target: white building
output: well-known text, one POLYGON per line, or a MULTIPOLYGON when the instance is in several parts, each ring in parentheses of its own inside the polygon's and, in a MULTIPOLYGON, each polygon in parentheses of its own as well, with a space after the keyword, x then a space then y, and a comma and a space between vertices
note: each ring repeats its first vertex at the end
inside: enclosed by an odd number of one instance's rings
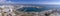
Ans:
POLYGON ((13 12, 14 6, 10 5, 2 5, 1 7, 0 5, 1 10, 0 8, 0 13, 3 13, 4 16, 6 16, 10 14, 13 15, 11 16, 15 15, 13 12))

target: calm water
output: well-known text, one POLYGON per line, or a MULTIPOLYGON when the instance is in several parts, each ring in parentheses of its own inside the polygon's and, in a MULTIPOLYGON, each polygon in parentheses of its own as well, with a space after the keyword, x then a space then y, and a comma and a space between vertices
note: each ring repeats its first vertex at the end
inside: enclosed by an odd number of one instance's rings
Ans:
MULTIPOLYGON (((51 9, 54 8, 59 8, 60 6, 60 5, 56 6, 58 5, 33 5, 36 6, 42 6, 44 8, 39 8, 27 7, 24 8, 20 11, 25 11, 23 10, 28 9, 24 12, 38 12, 51 9)), ((18 10, 20 10, 19 8, 18 10)))

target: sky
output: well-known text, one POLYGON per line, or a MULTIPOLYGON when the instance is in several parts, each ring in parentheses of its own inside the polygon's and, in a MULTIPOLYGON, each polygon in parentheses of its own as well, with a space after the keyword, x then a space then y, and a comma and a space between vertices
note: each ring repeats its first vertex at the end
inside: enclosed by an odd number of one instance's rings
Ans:
POLYGON ((60 4, 60 0, 0 0, 0 4, 5 3, 10 4, 8 3, 17 4, 60 4))

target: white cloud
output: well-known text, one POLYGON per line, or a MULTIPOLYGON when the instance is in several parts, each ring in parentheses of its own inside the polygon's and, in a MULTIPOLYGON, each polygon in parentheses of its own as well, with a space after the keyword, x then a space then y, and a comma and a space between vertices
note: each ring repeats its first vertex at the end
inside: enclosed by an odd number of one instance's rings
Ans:
POLYGON ((0 4, 4 4, 15 3, 10 1, 5 0, 0 0, 0 4))
POLYGON ((15 2, 3 0, 0 0, 0 4, 60 4, 59 0, 55 1, 57 0, 53 1, 55 0, 47 1, 43 1, 42 3, 42 1, 30 2, 15 2))
POLYGON ((43 4, 60 4, 60 2, 48 2, 46 3, 40 3, 43 4))
POLYGON ((6 2, 6 0, 0 0, 0 2, 6 2))

